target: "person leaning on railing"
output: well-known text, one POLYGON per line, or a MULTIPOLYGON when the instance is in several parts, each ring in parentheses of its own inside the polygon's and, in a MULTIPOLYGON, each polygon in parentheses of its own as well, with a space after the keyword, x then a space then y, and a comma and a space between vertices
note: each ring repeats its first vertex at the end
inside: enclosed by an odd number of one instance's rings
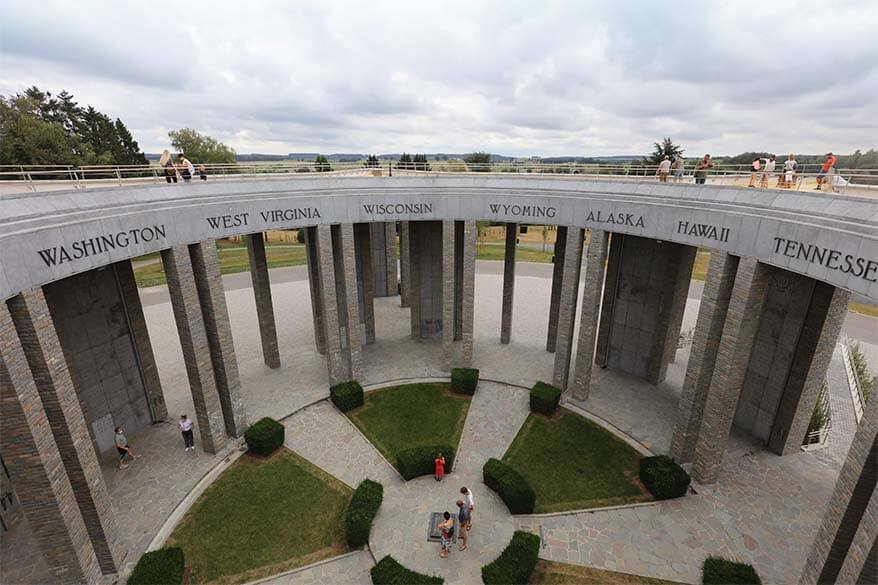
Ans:
POLYGON ((163 169, 167 183, 177 183, 177 170, 173 162, 170 152, 166 149, 164 149, 158 163, 163 169))
POLYGON ((671 163, 668 156, 666 154, 658 165, 656 173, 659 177, 659 182, 666 182, 670 171, 671 163))
POLYGON ((785 162, 783 167, 784 171, 779 180, 783 182, 779 186, 787 189, 791 189, 795 182, 795 177, 798 164, 795 158, 795 155, 791 153, 785 162))
POLYGON ((695 182, 697 184, 705 184, 707 176, 708 170, 714 167, 709 154, 705 154, 703 158, 696 164, 694 172, 695 182))
POLYGON ((682 180, 684 172, 684 158, 679 154, 677 154, 671 167, 673 171, 674 177, 674 182, 678 182, 682 180))

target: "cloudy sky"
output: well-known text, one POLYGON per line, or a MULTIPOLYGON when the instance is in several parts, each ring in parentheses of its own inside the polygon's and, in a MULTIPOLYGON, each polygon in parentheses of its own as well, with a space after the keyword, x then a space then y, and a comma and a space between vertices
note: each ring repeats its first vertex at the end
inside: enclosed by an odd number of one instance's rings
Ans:
POLYGON ((75 98, 124 121, 147 152, 168 147, 167 130, 188 126, 215 136, 241 152, 463 152, 482 150, 513 155, 599 155, 644 153, 659 138, 669 136, 692 156, 760 150, 807 153, 842 152, 878 147, 878 4, 875 0, 779 2, 514 1, 364 2, 41 2, 5 0, 0 25, 0 94, 9 95, 32 85, 55 92, 66 88, 75 98))

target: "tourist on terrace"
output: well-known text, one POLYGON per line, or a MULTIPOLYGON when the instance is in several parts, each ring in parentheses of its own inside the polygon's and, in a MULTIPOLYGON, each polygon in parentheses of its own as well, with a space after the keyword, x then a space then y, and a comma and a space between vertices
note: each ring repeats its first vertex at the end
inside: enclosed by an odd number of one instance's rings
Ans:
POLYGON ((684 172, 684 161, 683 157, 679 154, 677 154, 671 167, 674 172, 674 182, 678 182, 682 180, 684 172))
POLYGON ((784 171, 782 177, 782 186, 788 189, 792 188, 795 182, 795 176, 798 165, 794 154, 791 153, 784 164, 784 171))
POLYGON ((762 158, 757 156, 751 163, 751 168, 752 166, 750 181, 747 188, 755 188, 756 186, 757 177, 759 176, 761 168, 761 164, 762 158))
POLYGON ((666 154, 662 160, 659 164, 656 173, 659 177, 659 182, 666 182, 670 171, 671 163, 668 156, 666 154))
POLYGON ((694 175, 696 184, 705 184, 707 176, 708 170, 709 169, 714 167, 709 154, 705 154, 703 158, 696 165, 694 175))
POLYGON ((466 487, 461 487, 460 492, 463 496, 463 500, 465 505, 468 509, 469 515, 467 523, 465 527, 461 527, 461 530, 465 529, 470 531, 472 524, 472 517, 474 513, 474 500, 472 492, 466 487))
POLYGON ((451 545, 453 541, 454 533, 454 522, 449 512, 445 511, 443 515, 444 519, 438 526, 440 531, 441 539, 440 558, 447 558, 451 550, 451 545))
POLYGON ((764 162, 760 188, 767 188, 769 180, 775 178, 776 159, 776 155, 771 154, 769 158, 765 159, 765 164, 764 162))
POLYGON ((164 149, 158 163, 164 170, 165 176, 167 183, 177 183, 177 170, 173 162, 170 152, 166 149, 164 149))
POLYGON ((183 153, 180 153, 178 157, 178 162, 180 166, 181 170, 180 172, 184 182, 188 183, 191 182, 192 177, 195 173, 195 169, 192 163, 185 157, 183 153))
POLYGON ((816 179, 817 183, 815 190, 821 190, 821 186, 826 180, 826 176, 830 174, 834 167, 837 161, 837 159, 832 152, 828 152, 826 160, 821 167, 821 169, 816 179))
POLYGON ((207 177, 206 168, 204 164, 199 164, 198 166, 198 170, 199 176, 202 181, 206 181, 207 177))
POLYGON ((455 503, 458 507, 458 525, 460 528, 460 536, 461 542, 458 547, 460 552, 466 550, 468 546, 468 531, 463 528, 469 525, 471 513, 468 506, 466 506, 463 500, 459 500, 455 503))

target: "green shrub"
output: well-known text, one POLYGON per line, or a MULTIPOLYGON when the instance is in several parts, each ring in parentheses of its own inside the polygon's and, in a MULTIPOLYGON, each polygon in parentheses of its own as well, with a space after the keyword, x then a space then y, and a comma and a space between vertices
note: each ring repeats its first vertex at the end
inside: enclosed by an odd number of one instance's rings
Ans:
POLYGON ((296 241, 301 244, 305 244, 305 228, 300 228, 298 229, 297 230, 296 237, 296 241))
POLYGON ((368 543, 369 536, 374 518, 383 500, 383 486, 379 483, 366 479, 359 484, 354 493, 347 509, 345 517, 345 527, 347 543, 351 549, 360 548, 368 543))
POLYGON ((705 559, 702 568, 702 583, 706 585, 735 585, 739 584, 754 585, 761 585, 761 580, 752 565, 728 560, 720 557, 711 556, 705 559))
POLYGON ((392 557, 388 555, 380 560, 370 571, 372 582, 375 585, 440 585, 445 582, 441 577, 430 576, 410 570, 404 567, 392 557))
POLYGON ((140 558, 130 575, 127 582, 131 585, 181 585, 184 571, 184 557, 183 550, 178 547, 169 547, 146 553, 140 558))
POLYGON ((282 446, 284 439, 284 426, 273 418, 265 417, 250 426, 244 433, 244 438, 250 452, 257 455, 268 456, 282 446))
POLYGON ((472 368, 453 368, 451 375, 451 385, 454 392, 460 394, 472 396, 476 390, 479 378, 479 370, 472 368))
POLYGON ((671 458, 665 455, 641 458, 639 465, 639 472, 640 480, 656 499, 661 500, 684 496, 690 484, 690 475, 671 458))
POLYGON ((343 413, 363 405, 364 401, 363 390, 359 382, 354 380, 339 383, 330 388, 330 398, 334 405, 343 413))
POLYGON ((482 567, 482 580, 487 585, 527 584, 531 574, 538 560, 540 545, 540 539, 538 535, 516 530, 510 543, 496 560, 482 567))
POLYGON ((543 414, 547 416, 553 416, 559 404, 561 395, 561 390, 551 385, 541 382, 537 382, 532 388, 530 394, 530 408, 532 412, 543 414))
POLYGON ((424 446, 403 450, 396 454, 396 461, 398 470, 405 480, 409 480, 419 476, 434 474, 434 461, 440 452, 445 458, 445 473, 451 473, 455 456, 455 450, 448 446, 434 445, 432 446, 424 446))
POLYGON ((534 491, 522 475, 501 461, 491 457, 483 467, 483 479, 485 484, 498 494, 512 514, 528 514, 533 512, 536 498, 534 491))

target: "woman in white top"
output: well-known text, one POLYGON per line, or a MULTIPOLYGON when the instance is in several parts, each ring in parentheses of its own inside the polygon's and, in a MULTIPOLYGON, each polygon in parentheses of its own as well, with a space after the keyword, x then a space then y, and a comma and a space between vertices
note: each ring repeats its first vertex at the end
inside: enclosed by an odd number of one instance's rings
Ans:
POLYGON ((768 184, 769 179, 774 177, 774 173, 776 165, 776 155, 772 154, 769 158, 765 159, 765 164, 764 162, 760 188, 766 188, 768 184))
POLYGON ((784 164, 783 183, 783 188, 792 188, 795 181, 795 176, 798 165, 794 154, 790 154, 784 164))

